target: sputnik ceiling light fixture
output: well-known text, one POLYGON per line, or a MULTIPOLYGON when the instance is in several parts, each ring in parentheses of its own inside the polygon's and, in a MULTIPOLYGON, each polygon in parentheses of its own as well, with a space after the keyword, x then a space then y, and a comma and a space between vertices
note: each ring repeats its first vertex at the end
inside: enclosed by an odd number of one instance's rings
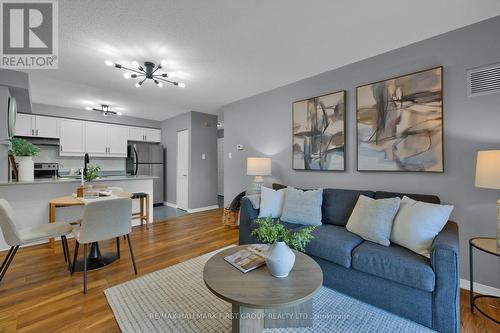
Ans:
POLYGON ((107 117, 109 113, 110 114, 113 114, 119 116, 123 115, 122 114, 122 112, 116 111, 118 112, 112 111, 110 110, 110 106, 105 104, 102 104, 100 109, 94 108, 93 108, 89 106, 86 107, 86 110, 93 111, 101 112, 104 117, 107 117))
POLYGON ((141 79, 134 85, 138 88, 142 86, 145 81, 149 79, 154 81, 155 84, 159 87, 163 87, 163 81, 185 89, 185 84, 180 82, 170 80, 169 78, 175 77, 175 73, 161 73, 155 74, 159 70, 166 66, 168 62, 163 61, 157 66, 152 62, 145 61, 142 67, 137 61, 131 62, 134 68, 130 68, 117 63, 113 63, 112 61, 106 60, 105 63, 108 66, 126 70, 133 73, 125 73, 124 76, 126 79, 135 78, 141 79))

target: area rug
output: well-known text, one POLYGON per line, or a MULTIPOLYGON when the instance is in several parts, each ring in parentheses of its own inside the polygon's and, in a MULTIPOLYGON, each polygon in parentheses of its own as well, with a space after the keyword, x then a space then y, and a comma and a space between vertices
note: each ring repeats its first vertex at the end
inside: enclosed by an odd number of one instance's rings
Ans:
MULTIPOLYGON (((220 250, 218 250, 127 282, 105 290, 105 294, 121 330, 126 333, 153 332, 196 332, 212 333, 231 332, 231 305, 215 296, 208 290, 203 281, 203 267, 207 260, 220 250)), ((313 301, 313 312, 315 316, 313 327, 309 328, 279 329, 267 329, 263 332, 270 333, 294 332, 301 333, 324 332, 423 332, 434 332, 425 327, 342 294, 323 286, 313 301)))

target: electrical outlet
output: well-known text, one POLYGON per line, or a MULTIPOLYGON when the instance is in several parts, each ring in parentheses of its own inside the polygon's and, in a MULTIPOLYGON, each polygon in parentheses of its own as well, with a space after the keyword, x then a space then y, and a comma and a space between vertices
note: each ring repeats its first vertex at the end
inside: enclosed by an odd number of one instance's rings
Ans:
POLYGON ((236 147, 238 151, 240 151, 244 150, 244 148, 243 144, 237 144, 237 146, 236 147))
POLYGON ((203 153, 201 157, 202 157, 202 160, 205 160, 206 158, 206 154, 203 153))
POLYGON ((228 154, 228 158, 231 159, 232 159, 232 154, 230 151, 228 154))

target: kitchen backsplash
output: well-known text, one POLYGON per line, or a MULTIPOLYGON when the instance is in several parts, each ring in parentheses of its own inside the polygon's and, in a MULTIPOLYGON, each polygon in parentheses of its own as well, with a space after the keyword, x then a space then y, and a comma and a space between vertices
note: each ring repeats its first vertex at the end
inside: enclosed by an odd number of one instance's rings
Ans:
MULTIPOLYGON (((34 157, 34 161, 42 163, 45 162, 56 162, 60 164, 60 171, 64 172, 68 172, 72 168, 76 170, 83 167, 84 162, 82 157, 59 157, 59 146, 45 146, 39 145, 40 153, 38 156, 34 157)), ((99 165, 102 171, 114 171, 125 172, 126 168, 126 158, 90 158, 90 165, 99 165)))

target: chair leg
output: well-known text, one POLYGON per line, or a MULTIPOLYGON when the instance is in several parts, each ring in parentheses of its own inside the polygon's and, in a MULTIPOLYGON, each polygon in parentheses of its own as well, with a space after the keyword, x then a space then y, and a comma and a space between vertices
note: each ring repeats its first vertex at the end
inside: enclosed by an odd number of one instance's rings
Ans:
POLYGON ((137 275, 137 269, 135 261, 135 259, 131 242, 129 233, 128 235, 127 233, 126 238, 127 238, 130 252, 133 265, 134 269, 135 275, 137 275))
POLYGON ((83 291, 85 295, 87 292, 87 245, 85 242, 84 247, 84 263, 83 261, 84 268, 84 272, 83 281, 84 287, 83 291))
POLYGON ((74 258, 72 267, 71 271, 71 275, 75 272, 77 259, 78 253, 79 245, 78 241, 75 240, 75 245, 74 258))
POLYGON ((1 267, 0 272, 0 280, 1 282, 8 269, 19 247, 19 245, 17 246, 13 246, 9 251, 1 267))
POLYGON ((65 257, 67 258, 68 266, 68 270, 70 271, 72 270, 72 266, 70 253, 68 244, 66 236, 62 236, 61 238, 63 243, 63 248, 65 252, 65 257))
POLYGON ((116 237, 117 253, 117 257, 120 258, 120 237, 116 237))
POLYGON ((64 261, 67 262, 67 253, 65 247, 63 237, 65 236, 61 236, 61 244, 63 251, 64 257, 64 261))

